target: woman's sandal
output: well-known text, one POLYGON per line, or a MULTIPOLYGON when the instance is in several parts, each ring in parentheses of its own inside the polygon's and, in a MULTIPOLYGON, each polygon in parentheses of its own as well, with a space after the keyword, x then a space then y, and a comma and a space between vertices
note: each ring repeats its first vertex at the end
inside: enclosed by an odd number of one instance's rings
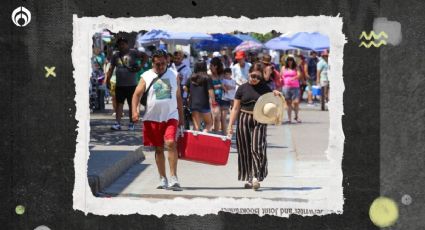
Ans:
POLYGON ((252 182, 249 182, 249 181, 245 183, 244 188, 247 189, 251 189, 253 186, 252 182))
POLYGON ((258 190, 260 188, 260 184, 258 180, 254 179, 252 183, 252 187, 254 190, 258 190))

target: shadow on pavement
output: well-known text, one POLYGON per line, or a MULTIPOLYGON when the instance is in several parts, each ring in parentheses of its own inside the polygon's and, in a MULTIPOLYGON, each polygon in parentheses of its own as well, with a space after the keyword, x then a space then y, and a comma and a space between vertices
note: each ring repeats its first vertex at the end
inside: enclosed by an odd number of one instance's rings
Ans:
MULTIPOLYGON (((140 199, 153 199, 158 201, 166 199, 184 198, 187 199, 205 198, 210 199, 224 198, 241 199, 259 199, 256 197, 251 197, 249 196, 245 197, 223 196, 214 196, 196 195, 192 195, 178 194, 179 192, 174 191, 170 191, 170 194, 135 194, 131 193, 127 194, 117 194, 109 193, 103 194, 103 197, 126 197, 140 199)), ((275 197, 277 198, 262 198, 262 199, 274 201, 282 201, 295 202, 306 203, 310 201, 308 199, 296 198, 275 197)))
POLYGON ((101 192, 103 192, 109 190, 107 189, 111 189, 117 194, 121 194, 129 185, 133 183, 133 182, 142 172, 148 168, 152 164, 147 164, 139 163, 141 164, 137 164, 132 167, 122 175, 119 179, 114 182, 113 187, 108 187, 101 192))
POLYGON ((263 190, 272 191, 279 190, 283 190, 300 191, 306 191, 322 189, 322 187, 262 187, 261 186, 260 191, 263 190))
MULTIPOLYGON (((262 187, 257 191, 265 190, 269 190, 267 191, 274 190, 293 190, 297 191, 297 190, 301 191, 305 191, 312 190, 323 189, 320 187, 262 187)), ((246 190, 245 188, 241 187, 181 187, 185 190, 246 190)))
POLYGON ((134 131, 127 130, 127 126, 122 126, 122 130, 118 131, 111 130, 110 127, 114 124, 114 120, 90 120, 90 145, 124 145, 129 146, 142 145, 142 137, 140 124, 136 124, 136 127, 134 131))
MULTIPOLYGON (((267 148, 272 148, 281 149, 285 149, 289 147, 287 146, 283 146, 271 144, 267 144, 267 148)), ((235 149, 235 150, 237 154, 237 147, 236 143, 231 142, 233 143, 231 143, 231 148, 235 149)))
POLYGON ((272 145, 268 144, 267 147, 267 148, 271 148, 282 149, 288 148, 288 146, 284 146, 272 145))
POLYGON ((298 124, 292 123, 289 125, 292 126, 301 125, 305 124, 303 125, 308 124, 325 124, 325 122, 308 121, 304 121, 304 120, 300 123, 296 123, 298 124))

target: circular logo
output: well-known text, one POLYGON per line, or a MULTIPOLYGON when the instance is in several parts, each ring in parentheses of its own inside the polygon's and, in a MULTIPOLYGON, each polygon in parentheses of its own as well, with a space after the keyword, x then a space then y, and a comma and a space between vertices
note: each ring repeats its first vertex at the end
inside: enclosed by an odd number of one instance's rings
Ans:
POLYGON ((11 17, 14 24, 19 27, 23 27, 29 24, 31 20, 31 14, 29 10, 24 7, 20 6, 13 11, 11 17))

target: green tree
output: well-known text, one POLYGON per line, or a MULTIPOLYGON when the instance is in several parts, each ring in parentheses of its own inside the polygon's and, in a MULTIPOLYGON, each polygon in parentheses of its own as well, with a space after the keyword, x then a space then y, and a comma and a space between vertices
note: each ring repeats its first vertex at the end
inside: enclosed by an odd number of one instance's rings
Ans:
POLYGON ((250 35, 258 40, 263 43, 266 42, 271 39, 277 36, 278 36, 278 34, 270 32, 269 32, 265 34, 257 33, 251 33, 250 35))

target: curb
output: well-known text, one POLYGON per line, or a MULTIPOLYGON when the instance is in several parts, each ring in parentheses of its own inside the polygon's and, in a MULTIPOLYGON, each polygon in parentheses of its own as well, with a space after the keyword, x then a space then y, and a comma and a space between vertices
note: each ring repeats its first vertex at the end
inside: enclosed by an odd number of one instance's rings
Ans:
POLYGON ((101 191, 110 185, 133 165, 144 160, 145 160, 145 156, 143 152, 143 145, 134 150, 130 152, 122 159, 118 161, 111 166, 105 169, 101 172, 96 174, 88 175, 88 179, 89 185, 94 196, 98 196, 101 191))

